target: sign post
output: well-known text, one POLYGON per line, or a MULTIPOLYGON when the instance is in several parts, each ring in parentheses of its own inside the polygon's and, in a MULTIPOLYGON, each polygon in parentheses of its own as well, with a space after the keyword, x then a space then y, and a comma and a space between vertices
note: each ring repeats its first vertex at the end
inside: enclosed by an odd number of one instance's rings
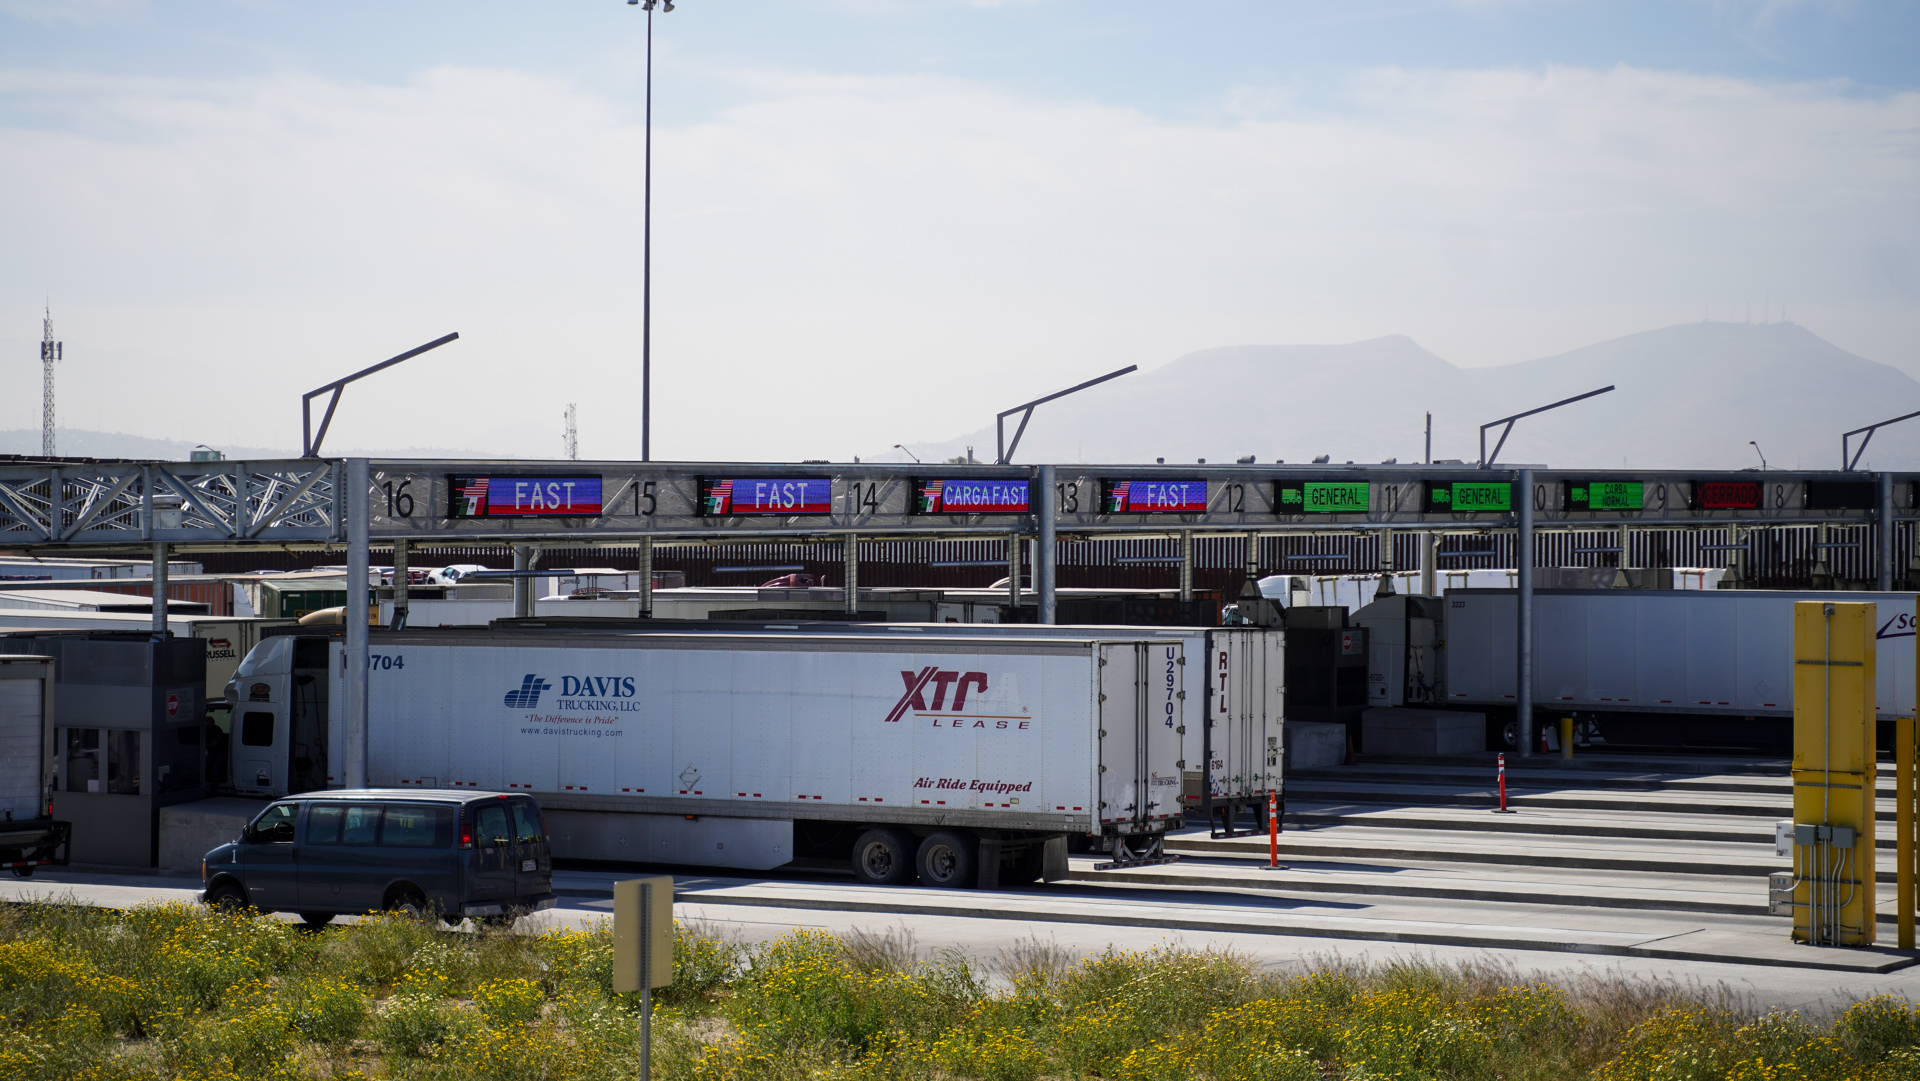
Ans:
POLYGON ((614 916, 612 989, 618 993, 638 993, 642 996, 641 1081, 650 1079, 651 991, 672 984, 674 934, 672 912, 672 878, 668 876, 648 876, 614 883, 614 916))

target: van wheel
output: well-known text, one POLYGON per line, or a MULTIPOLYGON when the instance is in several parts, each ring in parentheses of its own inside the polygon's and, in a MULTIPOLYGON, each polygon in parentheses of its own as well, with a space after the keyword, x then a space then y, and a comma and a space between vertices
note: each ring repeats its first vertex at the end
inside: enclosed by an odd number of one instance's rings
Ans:
POLYGON ((317 928, 322 927, 333 921, 335 917, 335 913, 313 912, 301 912, 300 917, 307 926, 317 928))
POLYGON ((910 881, 915 873, 914 847, 911 836, 898 829, 876 828, 862 834, 853 846, 852 865, 856 876, 864 883, 878 885, 898 885, 910 881))
POLYGON ((238 913, 244 911, 249 907, 249 903, 243 891, 236 885, 230 882, 222 882, 207 893, 207 904, 225 913, 238 913))
POLYGON ((426 899, 417 892, 406 891, 397 893, 389 897, 385 906, 387 911, 415 919, 425 918, 429 912, 426 899))
POLYGON ((977 843, 970 835, 952 831, 940 831, 929 836, 920 844, 917 856, 919 874, 924 884, 945 888, 972 888, 977 878, 977 843))

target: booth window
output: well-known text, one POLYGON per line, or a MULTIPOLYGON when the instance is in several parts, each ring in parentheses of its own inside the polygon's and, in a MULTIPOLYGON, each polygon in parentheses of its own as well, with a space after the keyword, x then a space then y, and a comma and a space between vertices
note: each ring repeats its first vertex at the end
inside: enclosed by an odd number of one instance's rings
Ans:
POLYGON ((104 730, 96 728, 67 728, 65 732, 65 791, 133 795, 141 795, 141 732, 128 730, 104 730))
POLYGON ((92 728, 67 728, 66 733, 65 762, 66 792, 102 792, 103 769, 100 730, 92 728))

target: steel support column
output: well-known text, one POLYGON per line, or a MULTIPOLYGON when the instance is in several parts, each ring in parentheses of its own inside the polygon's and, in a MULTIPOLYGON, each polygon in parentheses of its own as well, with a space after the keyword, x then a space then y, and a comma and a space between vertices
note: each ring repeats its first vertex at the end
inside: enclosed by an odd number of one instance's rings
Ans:
POLYGON ((1876 531, 1878 540, 1877 565, 1877 589, 1883 592, 1893 589, 1894 567, 1895 529, 1894 485, 1892 472, 1881 471, 1877 473, 1877 500, 1876 531))
POLYGON ((1513 497, 1518 513, 1516 540, 1517 596, 1516 710, 1518 753, 1523 758, 1532 756, 1534 747, 1533 694, 1533 642, 1534 536, 1533 471, 1522 469, 1516 473, 1513 497))
POLYGON ((1050 625, 1056 623, 1056 583, 1055 579, 1057 552, 1055 522, 1057 511, 1055 495, 1055 466, 1042 464, 1039 468, 1038 532, 1034 567, 1036 591, 1039 595, 1038 623, 1050 625))
MULTIPOLYGON (((520 575, 513 578, 513 613, 516 618, 532 618, 535 608, 533 600, 534 581, 530 576, 520 575)), ((513 554, 513 569, 519 573, 533 569, 533 550, 531 545, 515 545, 512 550, 513 554)))
POLYGON ((393 541, 392 554, 394 593, 394 605, 390 627, 400 631, 406 628, 409 610, 408 542, 403 539, 393 541))
POLYGON ((640 618, 651 618, 653 609, 653 542, 651 536, 640 540, 638 547, 638 614, 640 618))
POLYGON ((364 788, 368 782, 368 684, 370 641, 367 605, 370 569, 369 528, 371 473, 368 458, 351 458, 347 466, 346 514, 348 531, 346 601, 343 612, 345 701, 341 710, 345 738, 342 753, 344 786, 350 788, 364 788))
POLYGON ((152 634, 157 638, 165 638, 168 633, 168 596, 169 592, 168 571, 168 560, 169 546, 164 543, 154 543, 153 548, 151 577, 152 593, 152 634))
POLYGON ((1180 534, 1179 595, 1181 601, 1191 601, 1193 597, 1193 536, 1191 531, 1184 531, 1180 534))
POLYGON ((1431 532, 1421 534, 1422 542, 1420 593, 1424 596, 1438 596, 1437 575, 1437 565, 1438 535, 1431 532))
POLYGON ((851 616, 857 612, 858 562, 858 534, 848 533, 845 537, 843 548, 844 600, 844 612, 851 616))
POLYGON ((1008 587, 1009 595, 1008 602, 1011 607, 1018 608, 1020 604, 1021 547, 1022 541, 1020 535, 1016 533, 1009 535, 1007 552, 1009 565, 1009 574, 1008 587))

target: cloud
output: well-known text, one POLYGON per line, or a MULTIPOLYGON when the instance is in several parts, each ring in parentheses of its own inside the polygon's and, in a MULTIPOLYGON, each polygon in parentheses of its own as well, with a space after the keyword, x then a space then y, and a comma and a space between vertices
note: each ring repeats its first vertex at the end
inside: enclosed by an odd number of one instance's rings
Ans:
MULTIPOLYGON (((1914 369, 1915 316, 1884 255, 1920 243, 1920 95, 1860 96, 1841 84, 1769 84, 1623 68, 1360 72, 1311 104, 1249 86, 1217 121, 1175 121, 1096 103, 1026 99, 956 80, 726 72, 746 102, 655 135, 653 347, 657 454, 670 457, 828 458, 970 430, 1002 407, 1130 362, 1150 366, 1211 345, 1355 340, 1401 332, 1463 365, 1516 361, 1699 315, 1704 302, 1787 297, 1797 318, 1856 352, 1914 369)), ((231 438, 246 444, 292 443, 299 392, 453 329, 463 341, 349 389, 332 437, 343 445, 471 445, 470 432, 519 429, 532 449, 557 445, 561 407, 579 401, 583 455, 637 454, 642 134, 627 107, 567 82, 503 71, 437 68, 397 86, 304 77, 198 82, 23 71, 0 73, 0 159, 35 164, 0 177, 0 248, 33 255, 0 265, 0 316, 19 326, 49 288, 69 347, 63 407, 99 413, 88 426, 186 438, 194 416, 241 411, 231 438), (179 366, 87 367, 90 346, 136 348, 178 359, 179 366)), ((1356 409, 1390 388, 1356 387, 1352 403, 1262 403, 1275 410, 1356 409)), ((0 428, 34 426, 29 407, 0 403, 0 428)), ((1234 408, 1233 387, 1194 389, 1234 408)))
POLYGON ((122 21, 130 17, 143 15, 150 9, 145 0, 0 0, 0 14, 44 25, 94 26, 113 21, 122 21))

